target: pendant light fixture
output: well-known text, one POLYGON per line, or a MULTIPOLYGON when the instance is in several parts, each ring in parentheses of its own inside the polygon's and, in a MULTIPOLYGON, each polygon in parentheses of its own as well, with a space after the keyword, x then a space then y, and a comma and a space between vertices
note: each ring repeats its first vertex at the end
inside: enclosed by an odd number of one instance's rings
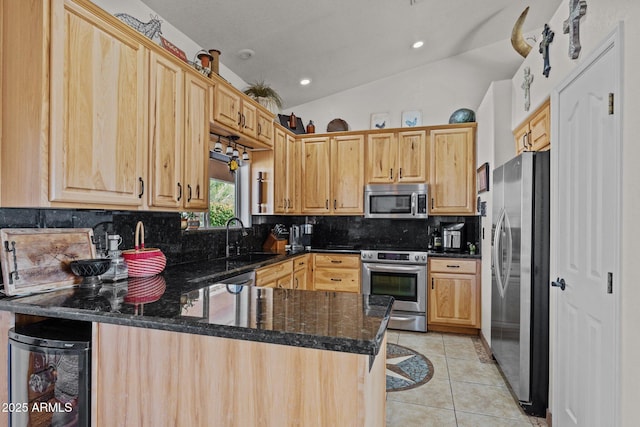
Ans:
POLYGON ((246 147, 243 147, 242 160, 248 161, 249 159, 249 155, 247 151, 246 152, 246 147))
POLYGON ((233 152, 233 150, 230 144, 230 142, 227 146, 225 153, 226 155, 231 156, 233 152))
POLYGON ((236 145, 234 145, 234 148, 232 153, 232 157, 234 158, 238 158, 239 156, 239 152, 236 145))
POLYGON ((218 153, 221 153, 222 151, 222 145, 220 139, 221 138, 219 134, 218 137, 218 138, 214 146, 214 151, 218 153))

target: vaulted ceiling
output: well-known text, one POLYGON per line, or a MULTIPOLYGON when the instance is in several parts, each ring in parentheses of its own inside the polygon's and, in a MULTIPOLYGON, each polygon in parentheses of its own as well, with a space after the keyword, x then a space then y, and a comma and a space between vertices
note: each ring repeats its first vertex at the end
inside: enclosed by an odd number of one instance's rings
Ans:
MULTIPOLYGON (((559 7, 561 0, 537 0, 533 2, 518 0, 293 0, 190 0, 186 2, 171 0, 141 0, 147 5, 205 49, 219 49, 222 53, 220 61, 248 83, 264 80, 280 94, 286 107, 295 106, 416 67, 509 39, 515 22, 525 7, 531 6, 522 30, 526 36, 536 35, 536 40, 527 40, 536 52, 541 35, 532 31, 541 29, 559 7), (413 50, 410 45, 418 40, 424 41, 424 46, 413 50), (306 87, 298 84, 303 77, 312 80, 306 87), (248 50, 254 53, 244 60, 242 53, 248 50)), ((519 55, 512 49, 498 55, 519 55)), ((496 60, 496 67, 504 67, 504 61, 496 60)), ((504 75, 505 70, 496 68, 496 75, 504 75)))

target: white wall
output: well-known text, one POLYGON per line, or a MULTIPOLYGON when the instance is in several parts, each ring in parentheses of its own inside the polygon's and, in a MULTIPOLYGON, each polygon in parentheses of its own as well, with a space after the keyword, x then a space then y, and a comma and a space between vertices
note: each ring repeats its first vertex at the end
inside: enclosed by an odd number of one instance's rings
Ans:
MULTIPOLYGON (((138 19, 143 22, 148 22, 152 16, 154 17, 158 14, 139 0, 91 0, 92 2, 111 14, 122 13, 128 14, 138 19)), ((201 47, 160 16, 158 17, 162 22, 161 26, 163 37, 185 52, 188 60, 193 61, 197 52, 203 48, 201 47)), ((220 75, 235 87, 241 90, 247 86, 247 83, 225 66, 223 64, 224 57, 221 54, 219 68, 220 75)), ((160 39, 158 38, 153 40, 160 44, 160 39)))
POLYGON ((481 218, 481 236, 485 235, 481 243, 482 262, 481 297, 481 333, 490 345, 491 343, 491 301, 492 297, 491 266, 491 241, 493 208, 492 203, 493 175, 491 171, 513 157, 515 153, 513 138, 507 118, 511 116, 511 80, 503 80, 491 83, 477 111, 477 161, 478 167, 488 161, 490 170, 489 191, 479 194, 480 201, 486 203, 486 216, 481 218))
POLYGON ((327 123, 335 118, 342 118, 348 122, 350 130, 362 130, 370 128, 370 113, 389 112, 390 122, 387 127, 401 127, 401 111, 412 110, 422 110, 422 125, 436 125, 448 123, 451 113, 460 108, 476 109, 492 80, 508 79, 512 78, 512 71, 507 71, 502 75, 497 76, 489 70, 495 66, 495 61, 488 58, 501 58, 498 62, 507 70, 514 70, 523 59, 511 48, 510 42, 506 40, 450 58, 408 70, 393 76, 360 86, 308 103, 288 108, 288 112, 292 111, 306 123, 312 119, 316 125, 316 132, 325 132, 327 123))
MULTIPOLYGON (((640 381, 640 338, 637 331, 640 323, 640 286, 638 286, 637 241, 640 234, 640 223, 636 217, 640 209, 640 192, 637 187, 640 180, 640 145, 637 140, 640 133, 640 121, 636 118, 640 113, 640 79, 640 53, 637 46, 640 42, 640 3, 636 0, 587 0, 587 15, 580 21, 580 35, 582 51, 578 60, 571 60, 568 56, 568 35, 562 34, 562 23, 569 15, 568 2, 563 3, 548 24, 556 33, 551 48, 551 72, 548 79, 541 74, 542 62, 541 56, 533 49, 512 80, 513 100, 512 128, 520 123, 529 114, 523 110, 523 92, 521 86, 524 66, 530 66, 535 75, 531 90, 531 112, 535 109, 570 72, 613 31, 619 22, 623 22, 623 93, 617 94, 623 107, 615 114, 622 114, 623 187, 622 191, 623 217, 620 226, 622 231, 621 258, 621 279, 617 282, 621 307, 621 344, 620 425, 629 427, 638 425, 637 400, 637 388, 640 381)), ((552 292, 552 307, 556 301, 552 292)))

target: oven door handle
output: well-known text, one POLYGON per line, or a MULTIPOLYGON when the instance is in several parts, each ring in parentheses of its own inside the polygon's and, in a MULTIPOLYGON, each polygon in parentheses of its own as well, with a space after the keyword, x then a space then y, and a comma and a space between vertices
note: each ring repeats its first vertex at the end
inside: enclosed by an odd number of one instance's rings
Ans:
POLYGON ((414 321, 415 319, 415 317, 411 318, 407 317, 404 317, 390 316, 390 320, 401 321, 414 321))
POLYGON ((363 267, 372 272, 385 272, 392 273, 396 272, 417 273, 426 268, 426 264, 402 265, 395 265, 395 264, 391 266, 387 265, 382 265, 378 263, 363 263, 363 267))

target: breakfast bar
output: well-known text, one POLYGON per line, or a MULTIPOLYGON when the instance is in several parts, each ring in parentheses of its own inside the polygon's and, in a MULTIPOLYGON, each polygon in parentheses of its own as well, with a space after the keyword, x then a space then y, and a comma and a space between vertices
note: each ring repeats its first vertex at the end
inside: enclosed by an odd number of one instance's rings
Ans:
POLYGON ((0 300, 5 325, 36 317, 62 318, 92 323, 91 411, 92 425, 138 425, 142 426, 207 425, 243 426, 250 425, 383 425, 385 417, 385 382, 386 330, 393 301, 391 297, 344 293, 256 287, 224 284, 226 276, 256 267, 252 265, 230 269, 208 263, 169 268, 161 275, 143 279, 133 279, 115 284, 106 284, 95 290, 72 288, 0 300))

